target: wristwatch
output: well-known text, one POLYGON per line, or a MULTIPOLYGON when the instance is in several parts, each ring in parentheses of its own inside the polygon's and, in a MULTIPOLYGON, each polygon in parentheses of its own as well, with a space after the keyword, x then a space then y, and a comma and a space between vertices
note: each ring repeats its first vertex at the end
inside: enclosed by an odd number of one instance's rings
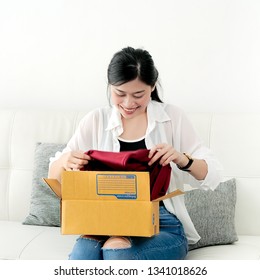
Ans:
POLYGON ((182 167, 178 165, 177 166, 180 170, 190 172, 190 170, 189 169, 193 162, 194 161, 192 157, 189 155, 185 153, 183 153, 189 160, 188 164, 186 166, 182 167))

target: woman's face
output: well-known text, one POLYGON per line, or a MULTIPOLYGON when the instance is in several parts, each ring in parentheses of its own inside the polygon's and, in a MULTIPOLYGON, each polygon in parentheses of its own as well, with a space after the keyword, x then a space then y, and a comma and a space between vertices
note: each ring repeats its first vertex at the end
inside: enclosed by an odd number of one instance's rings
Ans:
POLYGON ((137 79, 118 86, 111 85, 111 98, 114 105, 116 106, 123 117, 128 119, 133 118, 145 112, 151 97, 151 93, 154 89, 154 88, 137 79))

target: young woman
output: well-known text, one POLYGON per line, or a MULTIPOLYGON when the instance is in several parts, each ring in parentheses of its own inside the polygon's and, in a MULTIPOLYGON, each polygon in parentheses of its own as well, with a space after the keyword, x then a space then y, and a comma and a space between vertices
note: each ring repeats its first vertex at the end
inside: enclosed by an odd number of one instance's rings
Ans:
MULTIPOLYGON (((49 178, 55 178, 59 180, 62 170, 80 170, 92 159, 84 153, 89 150, 95 150, 117 152, 129 150, 146 149, 150 150, 149 155, 150 165, 158 160, 161 165, 171 164, 172 170, 171 179, 168 191, 172 191, 178 186, 181 190, 185 184, 206 189, 213 189, 219 184, 221 167, 209 149, 204 146, 183 111, 175 106, 163 103, 159 97, 157 88, 158 80, 158 72, 150 54, 145 50, 128 47, 116 53, 110 62, 107 73, 110 97, 113 105, 107 107, 94 110, 86 115, 82 120, 78 128, 62 153, 58 153, 51 160, 49 171, 49 178)), ((188 250, 188 244, 196 243, 200 238, 186 210, 183 195, 165 200, 160 206, 160 233, 150 238, 139 237, 107 236, 83 236, 79 237, 69 257, 71 259, 125 259, 145 259, 149 260, 156 259, 184 259, 188 250)))

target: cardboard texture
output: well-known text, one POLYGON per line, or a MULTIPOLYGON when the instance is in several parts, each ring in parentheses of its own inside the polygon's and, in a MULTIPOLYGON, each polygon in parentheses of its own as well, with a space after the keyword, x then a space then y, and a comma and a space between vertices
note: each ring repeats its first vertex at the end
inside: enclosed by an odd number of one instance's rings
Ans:
POLYGON ((171 197, 184 193, 178 190, 153 201, 150 201, 150 181, 148 172, 86 171, 63 171, 62 176, 61 185, 56 179, 43 179, 51 188, 61 200, 61 234, 77 234, 119 236, 138 236, 149 237, 159 233, 159 201, 171 197))

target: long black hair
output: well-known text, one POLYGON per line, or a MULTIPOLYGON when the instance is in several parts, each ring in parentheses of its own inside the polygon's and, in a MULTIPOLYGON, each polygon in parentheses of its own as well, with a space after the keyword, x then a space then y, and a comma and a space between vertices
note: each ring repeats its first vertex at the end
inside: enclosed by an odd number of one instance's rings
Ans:
POLYGON ((126 47, 114 54, 111 60, 107 71, 108 83, 111 85, 115 85, 117 86, 136 79, 137 78, 141 81, 148 85, 155 88, 151 94, 151 99, 163 103, 159 96, 158 91, 156 84, 158 83, 158 76, 159 74, 154 64, 152 57, 147 50, 139 49, 135 49, 131 47, 126 47))

